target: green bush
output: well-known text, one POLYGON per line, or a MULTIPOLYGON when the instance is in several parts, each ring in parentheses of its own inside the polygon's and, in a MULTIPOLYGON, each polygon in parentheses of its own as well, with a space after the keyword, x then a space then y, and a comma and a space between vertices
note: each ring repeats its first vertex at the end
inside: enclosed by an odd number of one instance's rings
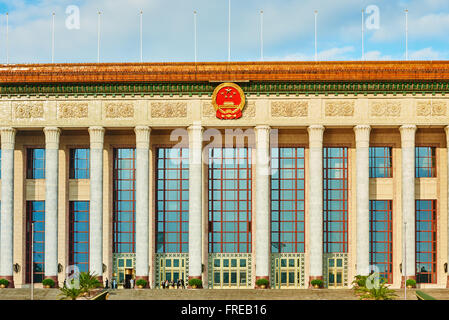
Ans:
POLYGON ((263 278, 260 279, 259 278, 256 282, 256 285, 259 286, 267 286, 269 285, 269 281, 267 279, 263 278))
POLYGON ((81 272, 79 275, 79 284, 82 291, 84 293, 88 292, 99 287, 101 287, 101 283, 98 279, 96 274, 88 272, 81 272))
POLYGON ((202 285, 202 280, 198 279, 190 279, 188 282, 191 287, 197 286, 195 287, 201 287, 202 285))
POLYGON ((140 279, 136 281, 136 285, 139 286, 141 286, 145 288, 147 285, 147 281, 143 279, 140 279))
POLYGON ((406 286, 416 287, 416 281, 413 279, 410 279, 406 280, 406 286))
POLYGON ((359 296, 361 300, 394 300, 397 296, 394 290, 389 289, 389 287, 386 283, 386 279, 381 278, 376 286, 374 283, 371 289, 367 287, 366 283, 369 277, 365 276, 357 275, 352 283, 355 294, 359 296))
POLYGON ((321 280, 319 279, 315 279, 311 281, 311 285, 313 286, 317 286, 321 288, 324 284, 325 283, 321 280))
POLYGON ((52 289, 55 285, 55 281, 53 279, 47 278, 48 279, 44 279, 42 282, 43 285, 46 286, 50 286, 52 289))
POLYGON ((9 285, 9 281, 5 279, 0 279, 0 285, 5 285, 3 286, 8 287, 9 285))

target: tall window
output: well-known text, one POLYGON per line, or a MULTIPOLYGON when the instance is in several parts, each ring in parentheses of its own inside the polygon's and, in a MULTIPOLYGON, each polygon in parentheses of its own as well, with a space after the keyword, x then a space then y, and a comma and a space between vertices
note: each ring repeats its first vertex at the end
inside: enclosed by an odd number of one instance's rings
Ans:
POLYGON ((80 270, 80 272, 89 272, 89 201, 71 201, 69 204, 69 245, 69 265, 76 265, 80 270))
POLYGON ((33 278, 33 282, 38 283, 42 282, 44 278, 45 262, 45 201, 27 201, 27 222, 26 226, 27 230, 26 237, 26 282, 31 284, 31 271, 33 270, 34 277, 33 278), (32 224, 34 224, 34 232, 32 237, 32 224), (33 259, 33 265, 30 264, 33 259))
POLYGON ((272 163, 271 188, 271 249, 273 253, 285 252, 294 253, 299 253, 304 252, 305 236, 304 232, 305 178, 304 174, 305 168, 305 163, 304 148, 275 148, 271 149, 272 163))
POLYGON ((214 253, 247 253, 251 252, 251 157, 249 148, 210 148, 209 153, 209 247, 209 252, 214 253))
POLYGON ((416 200, 416 267, 417 283, 436 283, 436 277, 437 233, 436 200, 416 200))
POLYGON ((114 159, 113 174, 113 253, 135 253, 135 149, 122 149, 114 149, 113 155, 114 159))
POLYGON ((388 283, 392 283, 392 254, 393 250, 392 243, 392 200, 370 200, 370 264, 375 265, 378 269, 381 277, 385 279, 388 283))
POLYGON ((370 178, 392 178, 392 147, 369 147, 369 162, 370 178))
POLYGON ((171 252, 182 253, 188 252, 188 231, 189 197, 189 150, 176 148, 157 148, 157 188, 156 192, 157 228, 157 234, 156 245, 158 253, 167 253, 171 252))
POLYGON ((45 179, 45 149, 39 148, 28 148, 27 151, 27 179, 45 179))
POLYGON ((415 164, 416 176, 417 178, 426 177, 436 177, 436 147, 415 147, 415 164))
POLYGON ((70 149, 70 168, 69 179, 89 179, 90 175, 90 149, 85 148, 83 149, 70 149))
POLYGON ((323 180, 324 219, 323 223, 324 249, 325 253, 347 253, 348 229, 348 148, 332 147, 324 147, 323 180))

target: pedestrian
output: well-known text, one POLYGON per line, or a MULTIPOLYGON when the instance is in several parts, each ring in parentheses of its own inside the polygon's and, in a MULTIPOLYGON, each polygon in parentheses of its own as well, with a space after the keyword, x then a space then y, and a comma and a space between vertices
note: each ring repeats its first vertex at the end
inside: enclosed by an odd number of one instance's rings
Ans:
POLYGON ((105 288, 108 289, 109 287, 109 282, 107 277, 105 283, 105 288))
POLYGON ((112 281, 112 289, 116 289, 117 287, 116 281, 115 277, 112 281))
POLYGON ((134 279, 130 279, 130 288, 133 289, 134 289, 134 279))
POLYGON ((183 289, 185 289, 185 284, 183 279, 181 279, 181 284, 183 289))
POLYGON ((169 281, 167 280, 166 279, 164 288, 167 289, 169 288, 169 281))

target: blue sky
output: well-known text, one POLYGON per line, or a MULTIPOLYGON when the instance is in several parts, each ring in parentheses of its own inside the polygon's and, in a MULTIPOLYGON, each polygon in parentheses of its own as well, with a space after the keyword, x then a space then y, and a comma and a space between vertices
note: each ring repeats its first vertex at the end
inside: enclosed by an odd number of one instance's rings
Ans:
MULTIPOLYGON (((139 11, 144 11, 143 56, 146 62, 194 61, 193 11, 198 10, 198 61, 227 61, 227 40, 228 0, 35 0, 0 0, 0 62, 6 62, 6 12, 9 12, 9 63, 46 63, 51 61, 51 13, 56 12, 55 53, 55 62, 97 62, 97 10, 102 11, 101 45, 101 62, 131 62, 140 60, 139 37, 139 11), (80 28, 69 30, 66 26, 66 7, 76 5, 80 11, 80 28)), ((409 58, 415 60, 449 60, 449 0, 236 0, 232 0, 231 47, 231 61, 260 61, 260 10, 264 10, 264 60, 314 60, 314 10, 318 10, 318 48, 320 60, 361 60, 361 10, 373 4, 379 8, 379 28, 365 30, 365 52, 367 60, 403 60, 405 56, 405 9, 409 9, 409 58)))

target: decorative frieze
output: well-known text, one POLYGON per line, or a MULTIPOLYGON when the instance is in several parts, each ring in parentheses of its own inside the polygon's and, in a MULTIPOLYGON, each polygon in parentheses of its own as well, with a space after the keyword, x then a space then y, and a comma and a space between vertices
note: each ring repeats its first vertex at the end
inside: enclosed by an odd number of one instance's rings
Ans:
MULTIPOLYGON (((216 111, 211 102, 204 102, 202 105, 202 116, 206 118, 216 118, 216 111)), ((242 111, 242 118, 254 118, 255 116, 255 102, 253 101, 248 102, 248 100, 245 106, 242 111)))
POLYGON ((151 118, 187 118, 187 102, 156 102, 151 104, 151 118))
POLYGON ((397 101, 377 101, 371 103, 371 113, 370 113, 372 117, 399 117, 401 114, 401 102, 397 101))
POLYGON ((325 115, 329 117, 352 117, 354 114, 354 108, 355 102, 353 101, 327 101, 325 105, 325 115))
POLYGON ((308 102, 302 101, 276 101, 271 104, 271 113, 272 117, 308 117, 308 102))
POLYGON ((429 101, 418 101, 417 104, 417 116, 446 116, 447 106, 447 102, 445 101, 433 101, 427 100, 429 101))
POLYGON ((134 116, 134 106, 132 102, 107 102, 109 103, 105 103, 105 117, 110 119, 127 118, 133 118, 134 116))
POLYGON ((88 103, 86 102, 60 102, 62 103, 58 103, 57 110, 58 118, 61 119, 80 119, 87 118, 88 116, 88 103))
POLYGON ((14 102, 13 105, 14 114, 16 119, 42 119, 44 116, 44 106, 43 102, 14 102))

